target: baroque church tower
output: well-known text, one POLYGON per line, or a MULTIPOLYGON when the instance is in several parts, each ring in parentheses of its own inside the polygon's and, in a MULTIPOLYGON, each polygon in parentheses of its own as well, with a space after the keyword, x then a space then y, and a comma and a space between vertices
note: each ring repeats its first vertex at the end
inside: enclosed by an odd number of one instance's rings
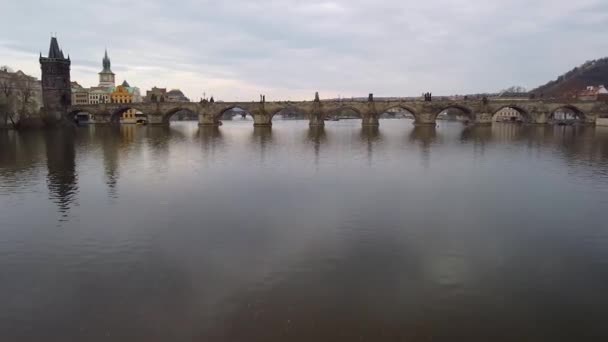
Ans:
POLYGON ((102 62, 103 68, 103 69, 99 74, 99 86, 102 87, 114 87, 115 85, 115 75, 111 70, 111 62, 109 58, 107 52, 107 48, 102 62))
POLYGON ((56 37, 52 37, 51 40, 48 56, 44 57, 40 53, 41 77, 43 100, 43 118, 48 124, 52 124, 61 120, 67 112, 67 108, 71 103, 71 91, 70 68, 71 62, 69 56, 65 58, 63 52, 60 48, 56 37))

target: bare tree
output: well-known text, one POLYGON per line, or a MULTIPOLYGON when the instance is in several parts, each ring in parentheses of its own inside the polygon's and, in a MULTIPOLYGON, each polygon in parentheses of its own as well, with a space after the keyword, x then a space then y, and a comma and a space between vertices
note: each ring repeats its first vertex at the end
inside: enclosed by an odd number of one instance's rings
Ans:
POLYGON ((18 89, 19 87, 19 98, 21 105, 21 111, 20 115, 25 118, 29 116, 29 105, 31 104, 34 93, 33 84, 28 78, 24 78, 19 81, 18 89))
POLYGON ((12 111, 13 107, 14 100, 14 90, 9 80, 5 79, 0 84, 0 94, 4 97, 4 101, 0 103, 0 110, 4 115, 4 126, 6 126, 9 119, 14 128, 15 124, 12 111))

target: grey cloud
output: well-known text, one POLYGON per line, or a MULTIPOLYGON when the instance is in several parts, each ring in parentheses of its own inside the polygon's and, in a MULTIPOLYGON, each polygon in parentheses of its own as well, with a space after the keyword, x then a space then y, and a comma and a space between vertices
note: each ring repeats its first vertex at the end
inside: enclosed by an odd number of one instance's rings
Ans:
POLYGON ((379 95, 414 95, 430 90, 437 94, 463 93, 496 90, 515 84, 532 87, 545 82, 585 60, 608 55, 608 45, 602 35, 602 29, 608 22, 608 6, 601 0, 482 1, 478 0, 381 1, 341 0, 327 1, 265 0, 253 2, 244 0, 163 2, 159 1, 110 1, 102 2, 61 1, 47 2, 24 0, 6 5, 5 20, 0 22, 0 49, 8 52, 8 64, 14 63, 32 74, 38 74, 37 53, 47 49, 49 32, 57 31, 63 49, 71 54, 74 65, 74 78, 88 85, 96 82, 96 72, 90 72, 100 61, 104 47, 108 46, 118 78, 145 88, 155 85, 181 88, 192 98, 198 98, 202 92, 213 93, 219 98, 255 98, 261 92, 266 92, 270 98, 309 98, 317 89, 325 96, 361 96, 371 91, 379 95), (32 53, 31 62, 14 57, 28 51, 32 53))

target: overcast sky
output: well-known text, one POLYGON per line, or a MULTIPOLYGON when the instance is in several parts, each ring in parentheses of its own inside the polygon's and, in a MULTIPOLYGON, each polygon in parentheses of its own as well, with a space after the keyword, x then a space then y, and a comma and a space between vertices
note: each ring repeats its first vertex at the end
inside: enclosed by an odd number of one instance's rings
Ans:
POLYGON ((62 49, 71 55, 72 63, 72 79, 86 86, 96 85, 104 50, 107 46, 118 83, 125 79, 144 90, 154 86, 180 88, 195 101, 205 93, 225 100, 256 100, 261 92, 267 94, 267 99, 311 99, 318 90, 322 97, 366 96, 371 91, 377 96, 418 95, 425 91, 446 95, 500 90, 513 85, 535 87, 588 60, 608 56, 608 0, 368 0, 302 1, 290 0, 146 1, 20 0, 3 2, 0 14, 0 62, 39 77, 38 52, 48 53, 50 32, 56 32, 62 49))

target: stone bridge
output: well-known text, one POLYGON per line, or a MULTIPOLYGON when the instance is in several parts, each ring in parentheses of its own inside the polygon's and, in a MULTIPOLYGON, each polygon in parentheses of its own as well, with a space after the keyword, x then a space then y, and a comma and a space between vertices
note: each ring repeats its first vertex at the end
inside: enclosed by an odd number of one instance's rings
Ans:
POLYGON ((130 103, 126 104, 114 103, 91 105, 70 106, 67 113, 69 116, 79 112, 88 112, 95 123, 108 123, 119 122, 120 115, 129 109, 135 109, 147 115, 149 124, 168 124, 171 116, 180 111, 189 111, 198 115, 200 125, 221 125, 220 119, 225 112, 238 107, 253 117, 255 126, 270 126, 275 115, 284 110, 300 112, 308 117, 311 126, 323 126, 326 118, 340 111, 350 109, 361 118, 363 126, 377 126, 380 115, 392 109, 398 108, 409 112, 414 118, 414 123, 421 125, 434 125, 439 114, 448 109, 457 109, 468 118, 470 123, 481 124, 491 124, 494 114, 504 108, 511 108, 517 110, 527 123, 542 124, 550 122, 554 113, 559 110, 571 110, 581 121, 593 125, 598 117, 608 117, 608 103, 596 101, 581 101, 575 100, 568 102, 555 100, 531 99, 477 99, 465 100, 435 99, 428 101, 420 99, 386 100, 375 99, 371 95, 367 101, 344 100, 321 100, 293 102, 289 101, 280 102, 182 102, 130 103))

